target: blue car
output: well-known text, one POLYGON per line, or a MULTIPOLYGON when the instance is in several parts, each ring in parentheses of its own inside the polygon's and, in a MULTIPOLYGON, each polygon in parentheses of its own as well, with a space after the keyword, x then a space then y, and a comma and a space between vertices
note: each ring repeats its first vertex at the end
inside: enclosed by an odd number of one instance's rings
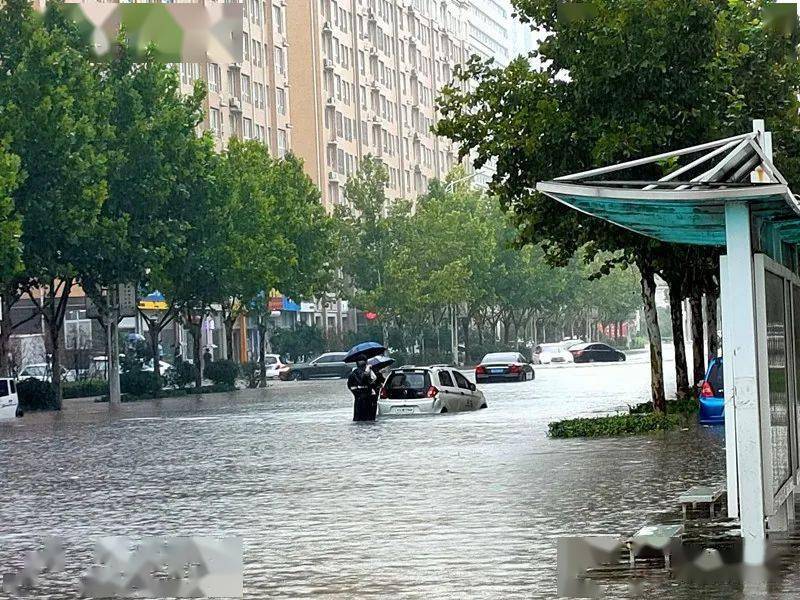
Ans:
POLYGON ((700 383, 699 404, 699 420, 701 424, 715 425, 724 423, 724 396, 723 373, 723 360, 720 356, 711 360, 706 375, 705 380, 700 383))

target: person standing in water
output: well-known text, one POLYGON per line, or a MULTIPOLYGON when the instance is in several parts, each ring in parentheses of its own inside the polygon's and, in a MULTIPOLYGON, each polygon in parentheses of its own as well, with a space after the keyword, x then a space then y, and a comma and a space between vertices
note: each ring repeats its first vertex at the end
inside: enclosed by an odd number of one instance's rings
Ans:
POLYGON ((375 388, 376 376, 369 366, 366 360, 362 359, 356 362, 356 367, 350 374, 348 378, 348 387, 354 397, 354 421, 374 421, 377 407, 377 397, 375 388))

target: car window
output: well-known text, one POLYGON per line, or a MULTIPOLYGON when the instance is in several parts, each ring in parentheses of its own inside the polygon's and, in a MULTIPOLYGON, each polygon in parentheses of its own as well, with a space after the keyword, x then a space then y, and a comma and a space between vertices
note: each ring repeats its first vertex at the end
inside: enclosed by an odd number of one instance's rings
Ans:
POLYGON ((12 395, 14 393, 16 393, 16 386, 15 381, 12 380, 10 383, 11 391, 12 395))
POLYGON ((8 396, 9 394, 9 388, 8 381, 6 380, 0 380, 0 397, 8 396))
POLYGON ((275 364, 278 362, 276 357, 272 356, 266 356, 265 359, 265 363, 268 364, 275 364))
POLYGON ((426 391, 430 386, 430 378, 428 372, 396 372, 392 373, 386 385, 389 390, 407 390, 426 391))
POLYGON ((332 357, 329 355, 323 355, 312 361, 312 364, 320 364, 332 362, 332 357))
POLYGON ((455 387, 451 376, 449 372, 445 371, 439 371, 439 379, 442 386, 447 387, 455 387))
POLYGON ((461 373, 457 372, 453 372, 455 378, 459 388, 467 389, 471 389, 470 387, 470 383, 461 373))
POLYGON ((724 388, 723 367, 722 362, 718 361, 713 363, 709 371, 707 380, 714 390, 718 398, 724 396, 724 388))
POLYGON ((535 354, 539 354, 542 353, 542 349, 543 350, 541 346, 536 346, 535 350, 534 351, 535 354))
POLYGON ((490 353, 483 357, 482 363, 497 362, 513 362, 517 360, 515 353, 490 353))
POLYGON ((527 360, 523 355, 519 354, 517 356, 517 362, 524 363, 528 362, 527 361, 527 360))

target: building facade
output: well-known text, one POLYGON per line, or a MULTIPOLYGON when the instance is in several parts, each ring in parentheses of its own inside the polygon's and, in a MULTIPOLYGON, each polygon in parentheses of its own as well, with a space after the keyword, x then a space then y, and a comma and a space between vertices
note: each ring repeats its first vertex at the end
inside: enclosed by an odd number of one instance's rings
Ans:
POLYGON ((433 135, 431 129, 436 120, 435 99, 442 86, 451 81, 455 66, 467 58, 465 3, 461 0, 310 0, 291 3, 288 8, 288 33, 292 47, 304 50, 289 52, 289 80, 292 93, 290 104, 293 123, 293 151, 304 159, 308 173, 320 189, 325 206, 330 208, 343 202, 343 188, 346 180, 358 167, 359 161, 368 155, 381 158, 389 173, 389 198, 414 197, 425 192, 431 179, 444 177, 458 162, 457 149, 451 142, 433 135))

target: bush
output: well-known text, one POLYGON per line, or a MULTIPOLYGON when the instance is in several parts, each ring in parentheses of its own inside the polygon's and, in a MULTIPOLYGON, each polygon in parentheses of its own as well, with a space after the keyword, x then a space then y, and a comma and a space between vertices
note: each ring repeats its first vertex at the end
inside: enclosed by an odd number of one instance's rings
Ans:
POLYGON ((98 396, 108 393, 108 381, 96 380, 88 380, 72 382, 64 382, 62 385, 62 394, 64 399, 98 396))
POLYGON ((31 378, 18 382, 16 387, 19 401, 19 408, 25 412, 32 411, 59 410, 59 408, 54 389, 50 383, 31 378))
POLYGON ((654 431, 666 431, 675 428, 680 422, 679 417, 673 414, 648 413, 644 414, 626 414, 594 418, 586 418, 572 419, 549 423, 549 436, 555 438, 602 437, 609 437, 641 434, 654 431))
MULTIPOLYGON (((666 403, 666 412, 669 414, 695 414, 699 409, 699 404, 697 398, 692 396, 682 399, 671 400, 666 403)), ((630 414, 645 414, 654 412, 652 402, 646 402, 630 408, 630 414)))
POLYGON ((179 387, 185 387, 195 383, 197 372, 197 370, 194 364, 182 360, 176 362, 172 371, 173 384, 179 387))
POLYGON ((152 394, 154 390, 161 390, 161 382, 160 377, 156 376, 154 372, 134 371, 120 374, 120 384, 121 392, 137 395, 152 394))
POLYGON ((231 360, 218 360, 212 362, 205 367, 204 372, 204 376, 211 380, 216 384, 225 384, 230 386, 234 385, 239 374, 239 364, 231 360))

